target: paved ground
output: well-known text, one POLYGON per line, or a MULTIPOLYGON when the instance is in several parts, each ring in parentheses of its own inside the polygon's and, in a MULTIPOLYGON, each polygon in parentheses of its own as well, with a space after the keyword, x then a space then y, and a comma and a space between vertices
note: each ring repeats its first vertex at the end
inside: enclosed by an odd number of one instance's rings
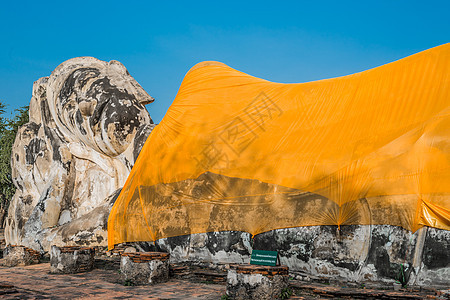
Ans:
MULTIPOLYGON (((125 286, 118 271, 118 261, 110 260, 96 260, 97 268, 90 272, 68 275, 49 274, 49 263, 43 263, 35 265, 9 268, 0 267, 0 299, 175 299, 220 299, 225 293, 226 288, 225 284, 198 283, 191 280, 172 279, 168 282, 151 286, 125 286)), ((408 299, 449 299, 449 291, 439 291, 431 288, 418 290, 412 289, 407 289, 397 292, 391 290, 354 288, 343 285, 334 285, 290 280, 290 286, 294 293, 290 299, 408 299)))
POLYGON ((118 271, 114 270, 95 269, 91 272, 69 275, 63 275, 49 274, 49 263, 43 263, 35 265, 10 268, 0 267, 0 299, 128 299, 220 299, 223 294, 225 294, 226 286, 218 284, 205 284, 173 279, 166 283, 160 284, 153 286, 125 286, 119 282, 119 278, 118 271))

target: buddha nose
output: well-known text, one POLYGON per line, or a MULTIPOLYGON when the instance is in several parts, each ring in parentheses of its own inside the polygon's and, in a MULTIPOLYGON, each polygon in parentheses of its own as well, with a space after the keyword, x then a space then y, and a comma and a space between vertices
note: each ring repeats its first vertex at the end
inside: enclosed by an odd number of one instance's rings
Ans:
POLYGON ((80 102, 79 102, 78 106, 81 113, 83 117, 91 117, 97 104, 97 100, 84 100, 80 102))

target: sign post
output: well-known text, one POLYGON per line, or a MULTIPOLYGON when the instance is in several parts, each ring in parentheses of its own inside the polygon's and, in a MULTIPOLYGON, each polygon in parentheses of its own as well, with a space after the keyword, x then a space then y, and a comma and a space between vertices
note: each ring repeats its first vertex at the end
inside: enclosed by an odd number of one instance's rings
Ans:
POLYGON ((275 266, 277 265, 278 256, 278 252, 276 251, 255 250, 253 250, 252 253, 251 257, 250 264, 256 265, 275 266))

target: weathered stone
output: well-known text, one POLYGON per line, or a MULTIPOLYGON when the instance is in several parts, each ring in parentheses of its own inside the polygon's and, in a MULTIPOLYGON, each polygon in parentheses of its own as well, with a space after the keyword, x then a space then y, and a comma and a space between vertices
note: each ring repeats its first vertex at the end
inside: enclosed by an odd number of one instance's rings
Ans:
POLYGON ((168 281, 169 277, 169 254, 158 252, 138 252, 136 253, 123 253, 121 257, 120 268, 123 281, 133 285, 148 285, 168 281))
POLYGON ((24 266, 39 263, 40 253, 32 249, 22 246, 14 246, 8 245, 3 252, 3 257, 1 260, 0 265, 7 266, 5 267, 24 266))
POLYGON ((422 230, 426 233, 422 234, 424 237, 422 243, 423 247, 421 250, 422 258, 413 262, 413 272, 411 272, 410 281, 412 283, 424 286, 435 285, 439 285, 449 287, 450 285, 450 231, 440 230, 432 228, 422 230))
MULTIPOLYGON (((122 65, 115 61, 107 63, 88 57, 72 59, 60 65, 51 75, 35 81, 30 106, 30 122, 19 129, 12 153, 12 177, 17 190, 8 212, 5 235, 7 243, 23 245, 44 251, 50 250, 51 244, 105 246, 107 238, 106 226, 108 215, 122 185, 148 136, 155 126, 143 105, 153 100, 128 73, 122 65)), ((256 235, 252 241, 250 234, 242 232, 212 232, 174 237, 157 241, 156 246, 163 251, 170 252, 172 262, 190 262, 209 265, 248 262, 252 249, 278 250, 282 262, 293 271, 309 274, 304 278, 338 278, 357 282, 378 281, 391 285, 396 280, 403 264, 409 284, 427 285, 434 284, 450 286, 450 231, 423 228, 414 233, 395 226, 377 225, 353 226, 317 226, 276 230, 256 235)), ((195 198, 206 199, 219 191, 241 191, 253 186, 270 194, 274 187, 264 182, 226 177, 208 172, 194 179, 168 184, 167 192, 155 194, 156 201, 171 203, 179 200, 173 191, 195 198)), ((220 209, 198 208, 211 219, 211 231, 224 220, 238 217, 219 213, 220 209)), ((324 203, 328 200, 322 196, 304 192, 290 200, 324 203)), ((194 220, 179 218, 176 222, 188 228, 194 220)), ((409 195, 398 195, 391 197, 402 204, 409 195)), ((365 215, 357 218, 370 220, 370 208, 366 205, 365 215)), ((150 251, 150 246, 146 249, 135 248, 141 251, 150 251)), ((182 205, 173 209, 179 209, 182 216, 182 205)), ((287 197, 281 194, 275 197, 287 197)), ((300 214, 293 210, 291 214, 300 214)))
POLYGON ((171 253, 171 263, 187 262, 214 265, 226 263, 248 263, 252 249, 270 250, 279 251, 281 263, 288 266, 291 271, 299 273, 302 280, 328 281, 336 279, 353 282, 380 282, 390 285, 398 279, 402 264, 408 285, 426 285, 450 286, 450 260, 448 256, 450 244, 450 231, 428 228, 423 228, 414 233, 396 226, 384 225, 353 225, 349 226, 341 226, 340 230, 335 226, 317 226, 281 229, 256 235, 252 242, 250 234, 241 232, 216 232, 176 237, 158 240, 156 244, 159 249, 171 253))
POLYGON ((92 270, 94 266, 94 258, 95 252, 94 248, 85 247, 71 246, 58 247, 53 245, 50 252, 50 273, 59 274, 68 274, 84 272, 92 270))
POLYGON ((133 253, 137 252, 136 248, 132 247, 129 247, 125 248, 123 252, 126 253, 133 253))
POLYGON ((267 266, 241 265, 231 265, 227 277, 227 287, 226 294, 232 299, 256 299, 267 300, 279 298, 282 292, 288 288, 289 284, 288 267, 284 266, 277 266, 273 267, 267 266))
POLYGON ((77 244, 95 246, 106 246, 106 222, 111 206, 114 201, 114 192, 121 188, 130 171, 145 140, 155 126, 143 105, 154 101, 129 74, 124 66, 116 61, 106 62, 90 57, 81 57, 69 60, 58 66, 49 77, 42 78, 34 83, 29 115, 31 120, 19 129, 12 151, 12 178, 17 190, 11 202, 6 220, 5 237, 8 244, 19 244, 47 252, 52 244, 65 245, 77 244))

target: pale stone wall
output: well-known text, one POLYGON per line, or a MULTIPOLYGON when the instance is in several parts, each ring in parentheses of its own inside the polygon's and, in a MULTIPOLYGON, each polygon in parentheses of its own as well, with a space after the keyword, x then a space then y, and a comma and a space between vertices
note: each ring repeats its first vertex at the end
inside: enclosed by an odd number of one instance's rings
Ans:
POLYGON ((24 245, 35 249, 48 251, 52 244, 65 245, 77 244, 92 245, 106 245, 106 222, 114 197, 110 197, 116 190, 122 187, 131 169, 144 142, 154 126, 150 116, 143 105, 154 101, 131 76, 123 65, 116 61, 106 62, 90 57, 81 57, 69 60, 58 66, 49 77, 42 78, 34 83, 29 115, 30 121, 19 129, 12 151, 12 177, 17 190, 12 200, 5 223, 5 236, 7 243, 24 245))
POLYGON ((281 264, 287 265, 292 273, 304 279, 309 275, 323 277, 330 280, 339 280, 355 282, 372 282, 385 283, 391 286, 398 276, 401 263, 405 267, 409 285, 436 286, 450 286, 450 231, 424 227, 415 233, 390 225, 342 225, 339 231, 337 226, 317 226, 280 229, 256 235, 252 241, 250 234, 242 232, 217 232, 189 235, 159 240, 156 242, 157 250, 171 252, 171 262, 189 262, 212 266, 225 263, 249 263, 252 249, 279 251, 281 264))

